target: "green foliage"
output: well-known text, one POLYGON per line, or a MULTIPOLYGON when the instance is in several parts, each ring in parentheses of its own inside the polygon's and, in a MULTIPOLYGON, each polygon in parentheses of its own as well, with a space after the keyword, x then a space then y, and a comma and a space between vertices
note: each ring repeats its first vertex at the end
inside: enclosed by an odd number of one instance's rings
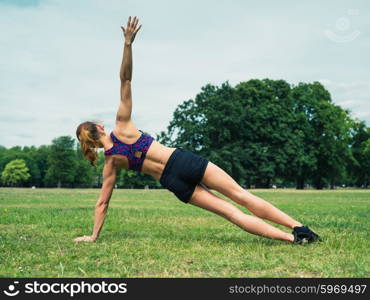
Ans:
POLYGON ((41 176, 40 171, 37 165, 37 162, 35 156, 37 154, 37 150, 35 146, 30 147, 26 147, 22 148, 17 146, 18 147, 13 147, 9 149, 0 149, 0 173, 4 169, 6 164, 13 160, 17 159, 21 159, 25 161, 27 167, 28 167, 30 175, 29 180, 22 182, 22 186, 29 186, 34 185, 41 180, 41 176))
POLYGON ((95 168, 91 166, 91 165, 83 156, 83 154, 79 146, 80 145, 76 145, 75 156, 75 167, 73 172, 75 177, 74 176, 73 186, 76 187, 90 187, 93 185, 95 177, 94 170, 95 168))
POLYGON ((349 184, 353 183, 355 186, 367 188, 370 183, 370 128, 366 126, 364 122, 358 121, 354 121, 352 129, 352 137, 350 145, 352 155, 352 159, 348 169, 349 177, 349 184))
POLYGON ((6 185, 12 186, 16 186, 20 183, 25 181, 30 177, 29 170, 26 165, 24 160, 20 159, 15 159, 8 163, 5 167, 1 174, 1 178, 2 182, 6 185))
POLYGON ((71 186, 75 180, 76 162, 75 156, 76 156, 74 149, 75 140, 68 136, 62 136, 57 138, 52 141, 51 150, 48 157, 48 163, 49 167, 46 173, 45 182, 47 186, 53 186, 57 185, 59 187, 71 186))
MULTIPOLYGON (((92 167, 88 161, 84 158, 79 145, 72 137, 64 136, 53 140, 52 145, 43 145, 39 147, 32 146, 30 147, 13 147, 9 149, 0 146, 0 176, 3 171, 6 164, 13 160, 18 159, 24 160, 28 169, 30 175, 28 179, 17 183, 17 186, 56 187, 101 187, 103 179, 102 174, 105 161, 105 157, 102 150, 98 151, 97 168, 92 167)), ((144 188, 147 186, 151 188, 160 188, 159 181, 147 175, 129 170, 121 170, 118 172, 117 187, 122 188, 144 188)))
POLYGON ((345 177, 346 163, 350 158, 351 154, 349 146, 350 138, 350 131, 352 124, 348 111, 343 110, 342 108, 332 103, 329 92, 317 81, 312 84, 300 84, 292 89, 291 96, 293 100, 294 112, 297 122, 293 125, 298 133, 297 138, 300 139, 299 160, 296 177, 300 183, 307 179, 311 179, 315 187, 321 189, 327 184, 343 181, 345 177))
POLYGON ((332 102, 329 92, 319 82, 309 83, 301 83, 296 86, 291 86, 284 80, 249 80, 232 87, 226 82, 220 86, 206 85, 196 97, 180 104, 174 113, 166 132, 161 132, 157 137, 161 142, 174 147, 183 147, 202 155, 221 167, 243 186, 269 187, 274 183, 296 183, 297 188, 303 188, 306 182, 320 189, 329 184, 332 188, 336 184, 347 181, 348 165, 354 162, 350 145, 353 122, 348 112, 332 102))
POLYGON ((157 188, 161 187, 160 183, 156 180, 150 176, 145 174, 141 173, 131 170, 121 169, 118 174, 116 183, 118 188, 139 188, 152 187, 157 187, 157 188))

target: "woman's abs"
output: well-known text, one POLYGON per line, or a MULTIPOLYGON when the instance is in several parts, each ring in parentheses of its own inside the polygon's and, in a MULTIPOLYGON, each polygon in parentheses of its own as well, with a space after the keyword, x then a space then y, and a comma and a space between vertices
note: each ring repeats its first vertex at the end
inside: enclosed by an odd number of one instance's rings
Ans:
POLYGON ((176 148, 172 147, 167 147, 154 140, 148 151, 142 167, 142 172, 146 174, 150 175, 159 180, 162 173, 167 162, 169 158, 176 148))

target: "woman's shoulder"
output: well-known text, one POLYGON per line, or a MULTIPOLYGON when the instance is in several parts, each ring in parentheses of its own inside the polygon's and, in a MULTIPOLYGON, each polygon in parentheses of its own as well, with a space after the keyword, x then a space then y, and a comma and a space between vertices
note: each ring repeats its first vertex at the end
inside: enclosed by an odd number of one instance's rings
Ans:
POLYGON ((120 136, 124 138, 128 138, 129 139, 134 137, 137 136, 140 131, 131 120, 126 122, 116 122, 116 124, 112 132, 115 136, 120 136))

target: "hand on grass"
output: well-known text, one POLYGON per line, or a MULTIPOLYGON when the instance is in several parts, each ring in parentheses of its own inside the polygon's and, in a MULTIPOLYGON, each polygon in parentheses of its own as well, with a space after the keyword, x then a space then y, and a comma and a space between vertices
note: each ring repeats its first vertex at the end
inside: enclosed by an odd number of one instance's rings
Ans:
POLYGON ((96 240, 93 236, 89 236, 83 235, 85 236, 75 238, 73 241, 78 242, 94 242, 96 240))

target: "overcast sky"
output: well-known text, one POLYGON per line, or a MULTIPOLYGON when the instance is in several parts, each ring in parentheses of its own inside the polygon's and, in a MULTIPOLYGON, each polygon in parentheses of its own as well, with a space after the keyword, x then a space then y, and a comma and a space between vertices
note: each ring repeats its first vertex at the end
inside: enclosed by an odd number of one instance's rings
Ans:
POLYGON ((104 121, 108 130, 112 129, 119 100, 119 69, 122 55, 123 37, 120 26, 125 25, 129 15, 138 15, 143 26, 133 45, 134 56, 133 89, 133 120, 138 128, 155 135, 166 128, 177 105, 195 96, 206 83, 219 85, 227 80, 233 85, 254 78, 283 79, 290 83, 321 81, 330 92, 335 103, 351 110, 353 116, 370 123, 370 1, 297 1, 195 0, 171 1, 155 0, 0 0, 0 125, 1 129, 0 146, 50 144, 53 138, 64 135, 75 136, 75 128, 82 121, 96 119, 104 121))

